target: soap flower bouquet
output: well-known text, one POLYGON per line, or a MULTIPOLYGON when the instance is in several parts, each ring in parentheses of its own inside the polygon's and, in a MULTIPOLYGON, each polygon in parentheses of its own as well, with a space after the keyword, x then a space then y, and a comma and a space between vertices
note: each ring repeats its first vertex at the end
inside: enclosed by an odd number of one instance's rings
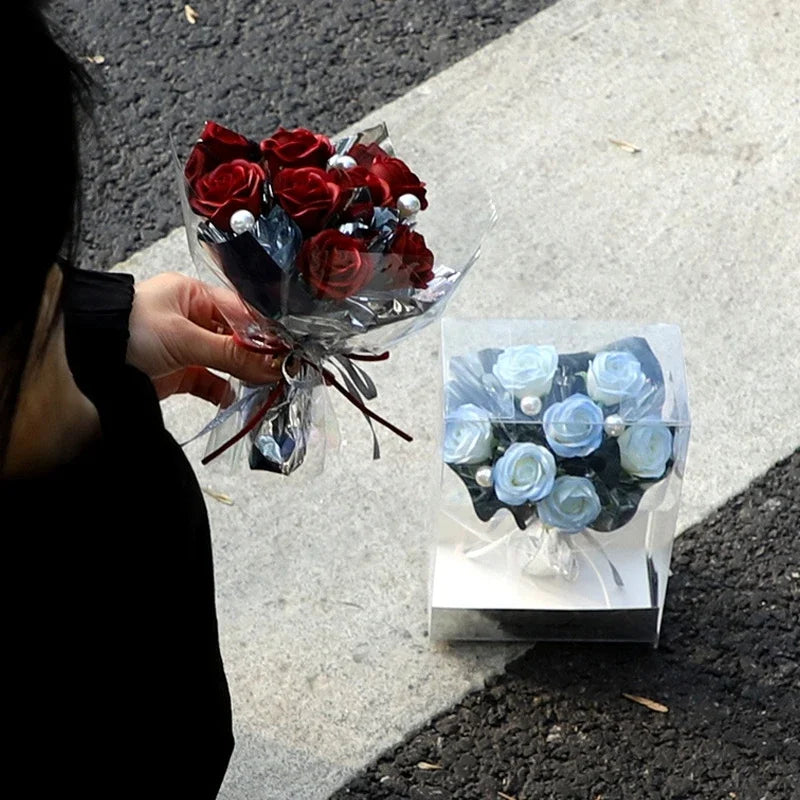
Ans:
POLYGON ((616 531, 632 519, 647 488, 667 477, 674 463, 674 427, 661 420, 665 392, 662 368, 645 339, 633 337, 612 343, 597 352, 560 353, 550 344, 529 344, 487 349, 452 358, 446 392, 446 418, 442 460, 461 478, 469 493, 476 516, 486 523, 503 510, 513 518, 520 533, 494 537, 489 530, 472 529, 480 539, 469 555, 479 557, 502 545, 513 546, 514 557, 523 561, 522 570, 536 577, 557 576, 573 581, 579 573, 573 538, 580 535, 605 556, 615 584, 622 585, 622 579, 594 533, 616 531))
MULTIPOLYGON (((246 443, 250 467, 289 475, 313 452, 320 464, 337 437, 324 387, 333 387, 361 412, 372 428, 374 458, 380 455, 375 422, 409 441, 411 437, 367 406, 378 391, 362 364, 388 358, 389 349, 436 319, 478 255, 480 234, 461 263, 448 265, 430 249, 416 225, 429 203, 427 185, 396 155, 384 124, 337 140, 303 128, 278 130, 259 142, 213 122, 207 122, 181 171, 181 196, 190 253, 202 279, 234 289, 239 303, 220 310, 238 345, 282 359, 283 377, 272 385, 235 384, 235 398, 198 434, 210 437, 204 464, 246 443)), ((490 211, 475 225, 487 229, 494 220, 490 211)))

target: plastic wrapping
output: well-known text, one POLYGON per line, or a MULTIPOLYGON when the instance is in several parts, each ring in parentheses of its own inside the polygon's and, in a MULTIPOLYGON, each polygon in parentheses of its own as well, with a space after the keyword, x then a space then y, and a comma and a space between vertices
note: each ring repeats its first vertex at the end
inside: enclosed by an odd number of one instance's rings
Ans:
POLYGON ((679 330, 670 325, 636 326, 614 323, 542 322, 519 320, 446 320, 443 329, 444 383, 442 441, 442 480, 436 520, 436 556, 431 599, 431 627, 434 638, 545 639, 610 639, 657 642, 690 428, 679 330))
MULTIPOLYGON (((222 409, 199 435, 209 435, 205 462, 238 445, 247 447, 250 467, 288 474, 303 464, 312 450, 316 464, 324 463, 324 451, 336 445, 335 423, 328 402, 318 396, 325 386, 334 386, 363 413, 375 430, 375 423, 406 436, 366 406, 377 394, 363 363, 386 357, 390 348, 436 319, 478 255, 481 238, 493 222, 493 211, 487 200, 469 211, 475 216, 470 242, 459 242, 452 261, 442 252, 431 253, 416 225, 428 204, 426 185, 396 156, 384 125, 334 141, 308 131, 279 131, 260 144, 208 122, 186 165, 180 169, 182 205, 191 256, 203 281, 234 289, 240 302, 220 309, 239 345, 282 359, 285 373, 280 383, 264 386, 238 385, 234 404, 222 409)), ((378 438, 374 436, 373 457, 379 457, 378 438)))

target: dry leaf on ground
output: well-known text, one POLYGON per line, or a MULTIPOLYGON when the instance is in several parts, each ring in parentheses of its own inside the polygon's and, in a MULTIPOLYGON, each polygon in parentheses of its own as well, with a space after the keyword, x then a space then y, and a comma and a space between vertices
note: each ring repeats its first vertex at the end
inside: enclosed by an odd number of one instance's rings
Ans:
POLYGON ((86 60, 90 63, 99 65, 104 63, 106 59, 102 54, 95 54, 97 55, 85 56, 86 60))
POLYGON ((196 10, 189 4, 185 4, 184 9, 185 18, 189 24, 195 24, 198 19, 198 14, 196 10))
POLYGON ((203 492, 217 501, 226 505, 233 505, 234 503, 233 499, 228 495, 224 493, 218 492, 208 487, 203 487, 203 492))
POLYGON ((622 693, 622 696, 627 699, 642 705, 653 711, 661 713, 667 713, 669 710, 667 706, 648 698, 636 695, 626 693, 622 693))
POLYGON ((641 148, 636 145, 626 141, 612 138, 609 138, 609 142, 613 144, 623 150, 630 153, 637 153, 641 152, 641 148))

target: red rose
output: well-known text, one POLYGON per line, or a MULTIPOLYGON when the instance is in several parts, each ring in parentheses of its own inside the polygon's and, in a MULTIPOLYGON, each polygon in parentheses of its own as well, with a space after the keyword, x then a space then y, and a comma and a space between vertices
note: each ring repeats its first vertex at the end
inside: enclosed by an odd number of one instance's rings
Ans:
POLYGON ((260 213, 265 172, 259 164, 241 159, 221 164, 195 181, 190 192, 189 201, 191 208, 198 214, 207 218, 218 228, 226 231, 230 231, 230 217, 236 210, 247 209, 257 218, 260 213))
POLYGON ((329 218, 338 208, 342 193, 334 175, 314 166, 295 169, 285 169, 279 172, 273 183, 273 190, 275 197, 281 206, 300 228, 304 235, 309 236, 321 230, 329 218))
POLYGON ((323 135, 318 135, 307 129, 301 128, 290 131, 280 127, 272 136, 262 141, 260 145, 261 153, 273 177, 281 170, 287 168, 314 167, 322 168, 326 166, 328 159, 334 154, 334 149, 329 139, 323 135))
POLYGON ((400 224, 397 229, 384 262, 383 273, 388 279, 390 288, 404 288, 413 287, 421 289, 426 287, 433 278, 434 255, 427 247, 423 236, 415 232, 405 225, 400 224))
POLYGON ((366 242, 361 239, 346 235, 334 229, 323 231, 304 243, 297 260, 297 268, 317 297, 326 299, 343 300, 353 295, 363 288, 373 277, 373 267, 371 257, 366 251, 366 242))
POLYGON ((191 187, 201 177, 214 169, 223 163, 239 159, 255 161, 259 158, 259 146, 245 137, 212 121, 207 121, 201 133, 200 139, 194 147, 187 161, 184 172, 186 178, 191 187))
POLYGON ((422 210, 427 207, 425 184, 414 174, 402 160, 390 156, 376 161, 369 167, 370 172, 387 183, 391 189, 392 199, 396 204, 399 197, 405 194, 412 194, 419 198, 422 210))
POLYGON ((209 154, 220 164, 229 161, 240 159, 252 161, 259 160, 259 150, 257 144, 238 133, 212 121, 207 121, 200 136, 200 141, 209 154))
POLYGON ((364 167, 352 167, 348 169, 336 169, 328 173, 342 190, 341 204, 342 208, 349 202, 349 215, 353 217, 360 217, 366 213, 371 220, 373 206, 385 206, 392 202, 392 191, 387 183, 364 167), (370 200, 355 199, 354 194, 357 189, 368 189, 370 200))
POLYGON ((358 166, 369 168, 375 161, 390 158, 389 154, 378 145, 374 143, 371 143, 366 145, 358 143, 351 147, 347 154, 355 160, 358 166))
POLYGON ((334 170, 329 173, 346 195, 345 200, 349 199, 355 189, 368 188, 373 205, 378 206, 386 205, 392 201, 391 189, 387 183, 364 167, 357 166, 349 169, 340 169, 334 170))

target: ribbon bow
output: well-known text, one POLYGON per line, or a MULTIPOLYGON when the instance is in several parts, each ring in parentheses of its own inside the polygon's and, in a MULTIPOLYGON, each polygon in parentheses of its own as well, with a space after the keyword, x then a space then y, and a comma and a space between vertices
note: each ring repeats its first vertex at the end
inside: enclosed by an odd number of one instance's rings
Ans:
MULTIPOLYGON (((377 355, 356 353, 336 354, 326 354, 316 360, 302 345, 289 343, 282 339, 274 338, 268 344, 256 347, 236 336, 237 345, 260 353, 283 358, 283 376, 276 384, 262 404, 253 412, 243 427, 233 436, 203 458, 201 464, 207 465, 255 429, 268 413, 280 400, 288 386, 292 369, 304 364, 317 372, 326 386, 332 386, 362 413, 370 426, 373 438, 373 459, 380 459, 380 448, 373 422, 377 422, 408 442, 414 441, 411 436, 368 408, 364 401, 374 399, 377 395, 375 384, 366 372, 352 362, 375 362, 388 360, 390 354, 386 352, 377 355), (339 373, 341 382, 331 370, 322 364, 327 359, 339 373)), ((198 436, 207 432, 223 420, 217 420, 203 430, 198 436)))

